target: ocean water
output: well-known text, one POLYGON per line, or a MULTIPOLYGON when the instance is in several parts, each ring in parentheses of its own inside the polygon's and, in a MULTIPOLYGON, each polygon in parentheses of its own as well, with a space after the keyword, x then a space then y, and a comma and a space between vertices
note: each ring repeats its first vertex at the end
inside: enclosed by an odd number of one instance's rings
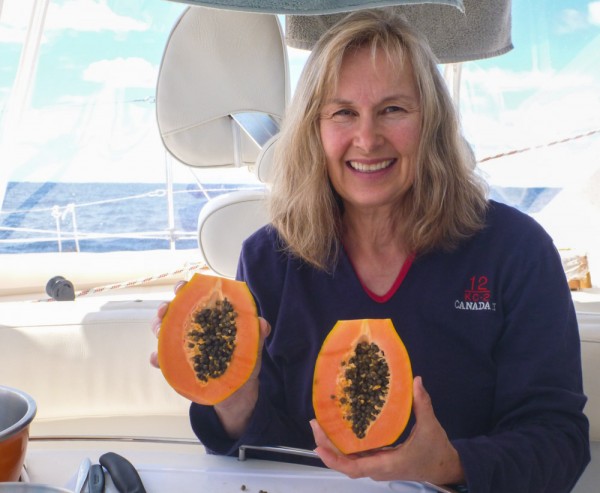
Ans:
MULTIPOLYGON (((9 182, 0 216, 0 253, 25 253, 70 251, 97 252, 162 249, 170 248, 167 190, 161 184, 115 183, 57 183, 9 182), (102 234, 101 238, 91 237, 102 234)), ((197 248, 197 219, 200 211, 209 198, 250 186, 226 184, 212 185, 201 192, 196 185, 174 184, 173 205, 175 240, 175 249, 186 249, 197 248)), ((549 188, 492 188, 490 198, 510 204, 525 212, 538 212, 558 193, 559 189, 549 188)))
MULTIPOLYGON (((163 184, 113 183, 57 183, 9 182, 0 216, 0 253, 23 253, 68 251, 97 252, 162 249, 169 249, 169 219, 167 194, 163 184)), ((197 247, 196 229, 199 212, 208 199, 241 188, 250 188, 246 185, 209 185, 202 192, 196 185, 174 184, 173 189, 173 212, 176 249, 188 249, 197 247)))

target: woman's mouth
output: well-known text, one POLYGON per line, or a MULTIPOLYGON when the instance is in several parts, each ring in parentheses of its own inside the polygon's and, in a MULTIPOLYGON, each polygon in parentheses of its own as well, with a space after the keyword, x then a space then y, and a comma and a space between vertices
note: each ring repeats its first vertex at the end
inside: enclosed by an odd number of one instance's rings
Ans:
POLYGON ((353 169, 360 172, 365 173, 373 173, 387 168, 395 162, 395 158, 367 164, 365 163, 354 161, 348 161, 348 165, 353 169))

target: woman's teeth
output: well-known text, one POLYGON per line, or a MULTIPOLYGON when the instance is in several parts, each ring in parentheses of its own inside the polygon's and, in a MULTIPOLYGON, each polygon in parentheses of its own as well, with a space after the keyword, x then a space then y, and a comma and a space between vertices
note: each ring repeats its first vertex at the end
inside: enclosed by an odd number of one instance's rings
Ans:
POLYGON ((354 169, 361 172, 375 172, 386 168, 391 165, 394 160, 392 159, 388 160, 382 161, 378 163, 368 164, 353 161, 349 161, 349 165, 354 169))

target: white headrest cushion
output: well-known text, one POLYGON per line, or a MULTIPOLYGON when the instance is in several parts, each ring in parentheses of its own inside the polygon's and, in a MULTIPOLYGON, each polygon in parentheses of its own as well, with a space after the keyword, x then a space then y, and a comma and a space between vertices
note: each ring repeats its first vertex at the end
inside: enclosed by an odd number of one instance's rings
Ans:
POLYGON ((245 191, 241 190, 222 195, 206 203, 200 211, 198 222, 198 232, 199 248, 207 266, 217 274, 230 278, 235 278, 242 242, 250 235, 268 222, 266 201, 267 191, 245 191))
MULTIPOLYGON (((278 118, 282 117, 289 93, 287 54, 280 23, 275 15, 260 14, 196 7, 186 9, 173 29, 165 49, 157 82, 156 105, 159 131, 166 149, 180 161, 191 166, 234 166, 233 141, 230 114, 244 112, 263 112, 278 118)), ((249 164, 255 160, 259 150, 251 145, 246 137, 242 143, 244 154, 241 158, 249 164)))
POLYGON ((253 170, 257 178, 263 183, 268 184, 272 182, 273 157, 275 146, 279 136, 279 133, 273 136, 265 143, 257 157, 253 170))

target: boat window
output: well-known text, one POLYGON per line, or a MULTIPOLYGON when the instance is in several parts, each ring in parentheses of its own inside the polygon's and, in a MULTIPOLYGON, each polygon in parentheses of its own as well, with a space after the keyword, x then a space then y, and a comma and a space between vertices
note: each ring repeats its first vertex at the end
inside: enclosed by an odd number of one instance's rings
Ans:
MULTIPOLYGON (((174 23, 187 6, 179 2, 140 0, 135 2, 80 0, 5 0, 0 3, 0 141, 2 160, 0 171, 0 199, 4 200, 0 220, 0 253, 50 251, 189 248, 197 247, 196 226, 199 210, 206 201, 234 188, 262 188, 248 168, 192 169, 176 161, 163 147, 158 133, 155 114, 155 85, 163 50, 174 23)), ((538 219, 552 235, 559 247, 599 251, 600 193, 600 65, 596 62, 600 51, 600 1, 549 2, 542 0, 513 0, 513 50, 499 57, 464 63, 452 69, 461 76, 457 94, 464 131, 475 152, 480 173, 489 181, 491 198, 509 203, 538 219)), ((288 49, 292 92, 308 53, 304 50, 288 49)))
POLYGON ((84 0, 4 0, 0 5, 0 140, 2 165, 0 169, 0 253, 140 250, 197 248, 197 222, 199 211, 208 200, 235 189, 263 187, 246 167, 214 170, 193 169, 180 163, 164 149, 156 124, 155 87, 162 56, 168 38, 178 18, 188 6, 177 2, 149 0, 131 2, 84 0))
POLYGON ((600 50, 600 1, 574 0, 567 2, 550 2, 542 0, 514 0, 512 20, 514 49, 503 56, 463 64, 461 74, 460 106, 464 130, 475 151, 480 171, 489 183, 491 198, 510 204, 532 215, 550 232, 559 248, 600 254, 598 235, 600 228, 600 111, 600 66, 597 61, 600 50))

